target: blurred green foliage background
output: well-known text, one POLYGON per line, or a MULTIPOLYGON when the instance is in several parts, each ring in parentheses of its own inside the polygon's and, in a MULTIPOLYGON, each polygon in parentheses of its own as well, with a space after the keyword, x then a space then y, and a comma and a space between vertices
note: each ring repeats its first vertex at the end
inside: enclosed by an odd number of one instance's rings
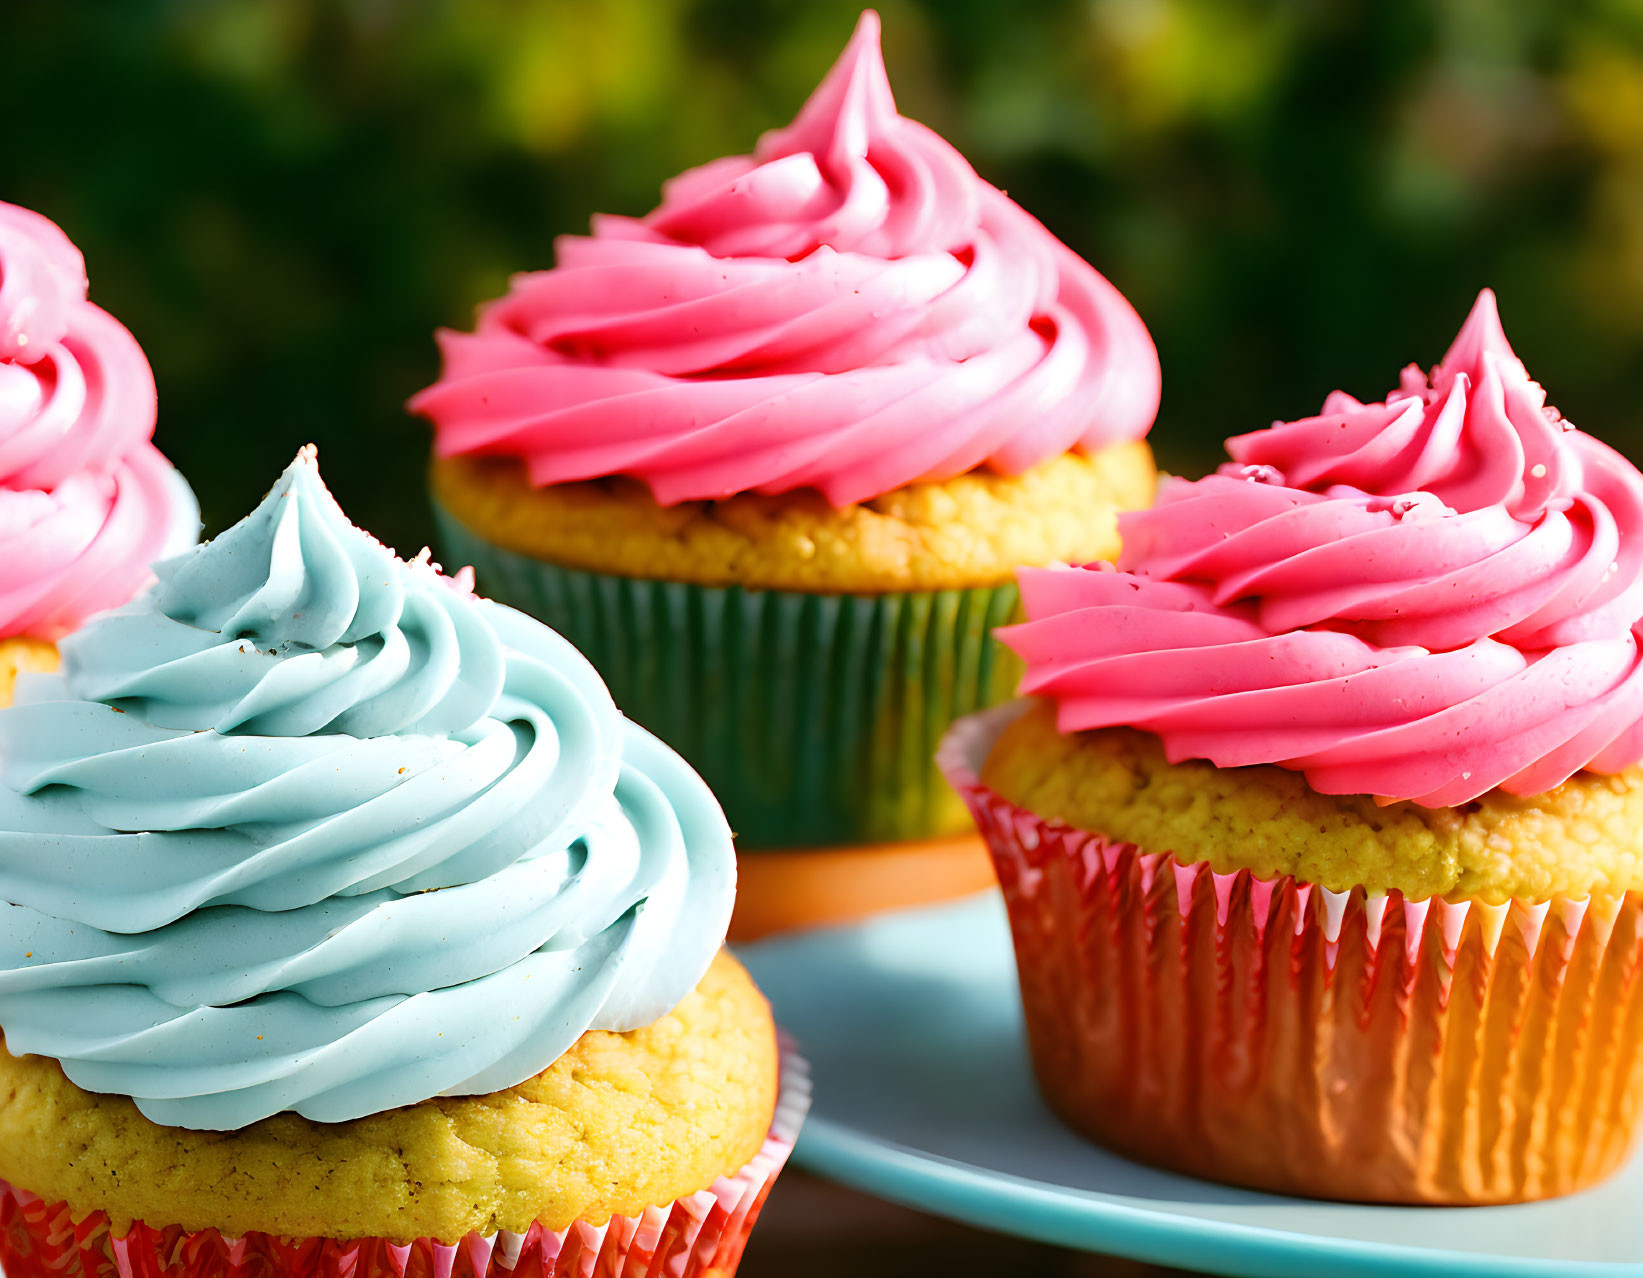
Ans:
MULTIPOLYGON (((0 195, 56 218, 86 252, 94 298, 127 323, 150 353, 161 393, 160 442, 197 484, 212 532, 247 509, 301 443, 316 440, 332 487, 357 519, 406 551, 427 539, 422 470, 428 436, 401 403, 436 374, 433 327, 468 322, 474 304, 501 291, 510 271, 549 264, 554 234, 585 229, 591 211, 645 212, 667 175, 721 154, 747 150, 762 130, 787 121, 848 38, 858 6, 835 0, 60 0, 0 7, 10 117, 0 155, 0 195)), ((884 0, 886 58, 903 112, 928 123, 1122 287, 1153 330, 1163 359, 1166 396, 1153 439, 1165 465, 1191 473, 1215 462, 1221 437, 1315 410, 1333 386, 1378 398, 1407 361, 1435 362, 1481 284, 1495 286, 1516 348, 1572 420, 1643 457, 1643 6, 1634 1, 1480 0, 1033 0, 884 0)))

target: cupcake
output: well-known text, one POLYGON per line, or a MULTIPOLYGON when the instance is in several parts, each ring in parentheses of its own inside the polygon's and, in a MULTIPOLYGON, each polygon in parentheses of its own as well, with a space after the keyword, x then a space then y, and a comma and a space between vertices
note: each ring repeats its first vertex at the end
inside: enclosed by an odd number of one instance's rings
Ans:
MULTIPOLYGON (((751 155, 720 159, 665 183, 661 205, 642 218, 596 217, 591 235, 560 238, 553 269, 516 276, 506 296, 481 308, 474 333, 441 332, 444 375, 410 404, 434 423, 433 493, 449 556, 474 563, 483 586, 561 630, 590 655, 627 711, 690 759, 720 796, 744 851, 888 844, 846 878, 847 905, 872 895, 872 866, 934 885, 942 865, 890 856, 969 832, 956 874, 972 886, 990 878, 968 817, 930 763, 936 743, 955 715, 1008 699, 1019 670, 989 635, 1016 610, 1015 566, 1107 557, 1117 551, 1116 512, 1150 502, 1156 475, 1143 437, 1157 410, 1159 371, 1151 337, 1120 293, 926 127, 897 115, 870 11, 841 58, 790 125, 764 135, 751 155)), ((743 902, 760 860, 743 864, 743 902)), ((820 881, 800 895, 819 906, 820 881)))
POLYGON ((199 532, 198 509, 190 489, 151 442, 157 416, 153 376, 139 345, 122 325, 88 300, 83 258, 59 228, 38 213, 0 202, 0 696, 6 696, 18 671, 56 669, 56 641, 97 611, 127 603, 150 579, 149 562, 192 545, 199 532))
POLYGON ((1119 564, 1023 571, 1024 622, 1003 637, 1026 660, 1025 703, 954 727, 943 761, 988 838, 1008 902, 1033 1061, 1045 1098, 1068 1123, 1119 1152, 1191 1174, 1292 1194, 1395 1203, 1498 1204, 1567 1194, 1604 1178, 1626 1157, 1643 1091, 1643 768, 1643 476, 1617 453, 1559 416, 1509 347, 1488 291, 1430 376, 1411 366, 1382 403, 1331 394, 1321 414, 1229 440, 1230 464, 1200 481, 1166 483, 1155 510, 1125 516, 1119 564))
POLYGON ((214 541, 160 565, 154 587, 64 639, 61 673, 23 675, 0 725, 0 1260, 9 1276, 531 1274, 728 1276, 803 1113, 803 1067, 780 1059, 768 1005, 722 947, 736 882, 730 830, 706 786, 677 756, 619 714, 595 670, 555 633, 418 561, 406 562, 348 523, 305 450, 255 512, 214 541))

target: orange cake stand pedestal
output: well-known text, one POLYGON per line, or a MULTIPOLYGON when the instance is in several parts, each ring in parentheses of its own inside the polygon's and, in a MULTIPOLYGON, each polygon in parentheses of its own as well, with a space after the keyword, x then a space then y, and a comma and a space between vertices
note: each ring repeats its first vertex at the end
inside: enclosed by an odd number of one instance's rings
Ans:
POLYGON ((742 852, 738 858, 738 893, 728 939, 745 943, 780 932, 852 922, 885 911, 951 900, 996 886, 996 877, 985 844, 977 833, 956 836, 840 847, 742 852))

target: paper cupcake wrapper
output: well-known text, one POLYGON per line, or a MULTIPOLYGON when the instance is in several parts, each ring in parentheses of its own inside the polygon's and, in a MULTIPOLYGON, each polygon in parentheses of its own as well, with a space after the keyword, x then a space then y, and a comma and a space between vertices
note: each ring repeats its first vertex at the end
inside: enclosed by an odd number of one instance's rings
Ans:
POLYGON ((980 784, 981 762, 1016 706, 956 724, 941 751, 942 766, 970 806, 995 859, 1015 942, 1028 1039, 1042 1092, 1065 1122, 1121 1153, 1187 1173, 1293 1194, 1366 1201, 1463 1204, 1530 1200, 1573 1192, 1615 1171, 1630 1148, 1643 1082, 1643 898, 1638 894, 1489 904, 1329 890, 1292 879, 1221 872, 1040 818, 980 784))
POLYGON ((1012 698, 1020 667, 990 632, 1013 617, 1019 597, 1014 583, 993 588, 857 595, 709 587, 568 569, 493 546, 436 505, 446 566, 473 564, 481 592, 528 612, 555 629, 593 660, 624 713, 662 738, 699 771, 725 807, 742 850, 887 842, 960 833, 971 829, 968 816, 933 764, 934 750, 954 718, 1012 698))
POLYGON ((601 1226, 578 1222, 557 1232, 533 1224, 525 1233, 470 1234, 453 1245, 422 1238, 404 1245, 383 1239, 283 1238, 256 1232, 232 1239, 215 1230, 188 1231, 136 1223, 121 1237, 114 1237, 103 1212, 78 1216, 64 1203, 47 1203, 22 1189, 0 1182, 0 1260, 7 1278, 660 1278, 729 1278, 735 1272, 752 1227, 774 1181, 787 1160, 810 1105, 809 1066, 784 1037, 780 1094, 770 1132, 761 1150, 735 1174, 718 1179, 711 1187, 634 1217, 613 1217, 601 1226))

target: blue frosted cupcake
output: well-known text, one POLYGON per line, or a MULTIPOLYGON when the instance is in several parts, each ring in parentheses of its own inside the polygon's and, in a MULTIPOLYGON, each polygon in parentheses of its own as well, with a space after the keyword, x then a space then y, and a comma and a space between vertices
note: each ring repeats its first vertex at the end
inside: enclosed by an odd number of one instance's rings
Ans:
POLYGON ((403 1273, 463 1255, 473 1272, 729 1274, 803 1110, 799 1070, 781 1080, 769 1006, 722 946, 736 885, 729 829, 708 788, 676 755, 620 715, 593 668, 555 633, 418 561, 405 562, 346 521, 305 450, 253 514, 214 541, 158 566, 155 587, 64 641, 62 673, 25 675, 0 719, 0 1254, 8 1275, 403 1273))

